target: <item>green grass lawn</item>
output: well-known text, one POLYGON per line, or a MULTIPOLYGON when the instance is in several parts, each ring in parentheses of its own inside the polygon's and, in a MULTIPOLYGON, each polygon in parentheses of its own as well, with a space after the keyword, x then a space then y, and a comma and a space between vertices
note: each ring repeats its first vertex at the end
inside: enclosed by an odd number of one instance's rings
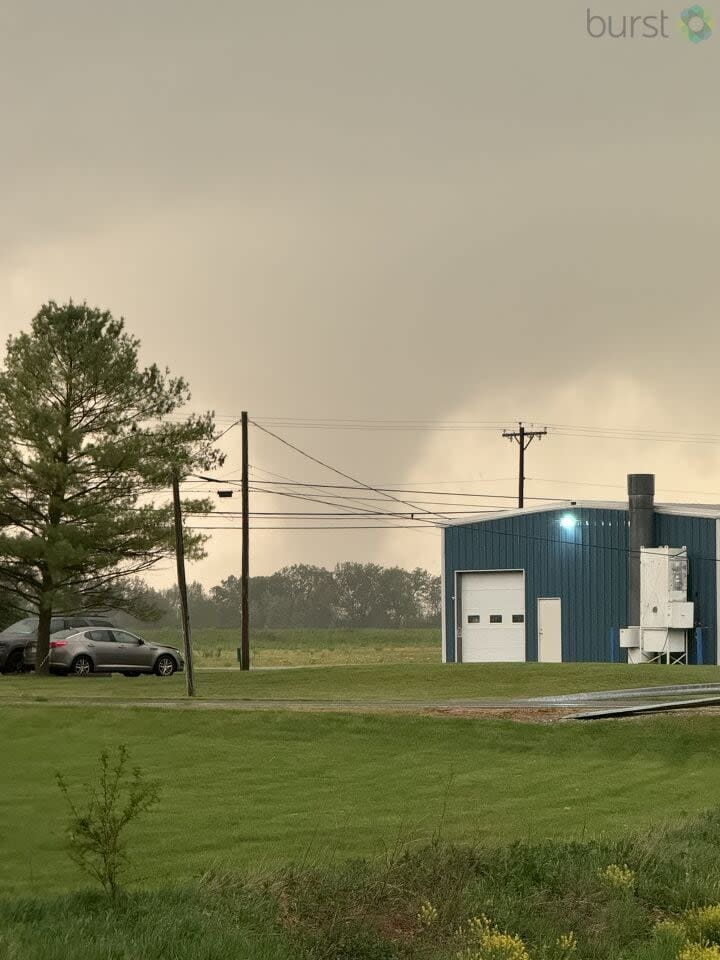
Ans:
POLYGON ((0 893, 34 895, 71 889, 85 882, 62 850, 66 812, 53 777, 60 770, 74 786, 88 781, 102 747, 127 743, 132 759, 162 782, 162 805, 133 831, 135 848, 143 851, 143 872, 152 887, 181 882, 213 866, 242 870, 281 861, 380 853, 398 841, 421 842, 440 829, 450 839, 497 844, 516 839, 615 835, 714 806, 720 792, 720 719, 661 717, 621 723, 533 726, 500 721, 406 716, 175 711, 52 706, 39 704, 0 709, 3 744, 0 789, 0 893))
MULTIPOLYGON (((720 682, 720 668, 713 666, 685 666, 601 664, 451 664, 407 664, 365 665, 303 668, 287 670, 199 672, 197 682, 199 698, 218 699, 423 700, 428 702, 455 699, 525 697, 676 683, 720 682)), ((160 698, 176 699, 184 696, 184 678, 180 675, 164 681, 154 677, 127 678, 120 676, 86 679, 53 677, 45 678, 32 675, 0 676, 0 700, 30 699, 160 698)))
MULTIPOLYGON (((441 657, 441 631, 436 628, 416 629, 290 629, 253 631, 250 639, 254 664, 258 666, 289 666, 373 663, 437 663, 441 657)), ((237 666, 237 649, 240 645, 240 631, 231 629, 201 628, 192 631, 193 643, 198 667, 237 666)), ((178 628, 148 628, 135 631, 146 638, 176 646, 182 646, 182 637, 178 628)))

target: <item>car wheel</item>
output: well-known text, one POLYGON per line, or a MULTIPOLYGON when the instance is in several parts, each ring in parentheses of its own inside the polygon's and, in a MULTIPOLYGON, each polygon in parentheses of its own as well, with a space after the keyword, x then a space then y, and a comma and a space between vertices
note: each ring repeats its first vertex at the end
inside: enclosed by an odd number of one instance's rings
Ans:
POLYGON ((6 662, 3 672, 6 674, 15 674, 24 672, 24 660, 22 651, 16 651, 11 653, 6 662))
POLYGON ((136 677, 140 676, 140 671, 124 671, 123 674, 126 677, 136 677))
POLYGON ((177 665, 173 657, 169 655, 161 655, 156 662, 155 667, 155 673, 159 676, 164 677, 168 677, 173 675, 177 668, 177 665))
POLYGON ((84 655, 80 655, 73 661, 70 672, 76 676, 87 676, 93 672, 93 663, 89 656, 84 655))

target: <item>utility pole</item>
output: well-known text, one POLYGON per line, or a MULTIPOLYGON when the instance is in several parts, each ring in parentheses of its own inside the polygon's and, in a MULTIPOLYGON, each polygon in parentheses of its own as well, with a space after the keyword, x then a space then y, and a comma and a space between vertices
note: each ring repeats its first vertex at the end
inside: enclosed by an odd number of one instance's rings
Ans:
POLYGON ((521 421, 518 431, 504 431, 502 436, 516 442, 519 444, 519 474, 518 497, 518 507, 523 509, 524 505, 525 458, 525 452, 535 438, 540 439, 547 434, 547 429, 537 430, 527 430, 521 421))
POLYGON ((177 575, 180 598, 182 627, 185 659, 186 692, 189 697, 193 697, 195 692, 189 613, 185 569, 184 543, 178 473, 174 470, 172 478, 176 547, 177 575))
POLYGON ((241 670, 249 670, 250 666, 249 617, 249 486, 248 463, 248 413, 244 410, 241 415, 242 447, 242 560, 241 583, 241 670))

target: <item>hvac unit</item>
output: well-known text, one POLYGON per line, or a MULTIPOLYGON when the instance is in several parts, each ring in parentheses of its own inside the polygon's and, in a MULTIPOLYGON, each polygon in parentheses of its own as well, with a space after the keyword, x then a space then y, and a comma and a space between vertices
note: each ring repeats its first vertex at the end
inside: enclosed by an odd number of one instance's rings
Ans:
POLYGON ((620 645, 628 650, 628 663, 663 662, 687 662, 687 632, 694 626, 694 604, 687 601, 688 560, 686 548, 665 547, 642 547, 640 553, 640 625, 621 630, 620 645))

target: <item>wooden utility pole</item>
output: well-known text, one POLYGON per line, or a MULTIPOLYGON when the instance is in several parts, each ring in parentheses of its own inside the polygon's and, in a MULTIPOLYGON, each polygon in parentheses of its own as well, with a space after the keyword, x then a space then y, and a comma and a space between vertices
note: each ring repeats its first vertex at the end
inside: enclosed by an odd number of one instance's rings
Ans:
POLYGON ((242 447, 242 560, 241 583, 241 622, 242 626, 241 643, 241 670, 250 670, 249 613, 249 486, 248 463, 248 414, 244 410, 241 415, 242 447))
POLYGON ((519 469, 518 498, 518 508, 524 508, 525 459, 525 452, 535 438, 540 439, 547 434, 547 429, 537 430, 527 430, 521 421, 518 431, 504 431, 502 436, 513 441, 517 441, 519 446, 519 469))
POLYGON ((175 471, 172 478, 176 543, 177 576, 180 599, 185 661, 186 690, 189 697, 194 697, 195 691, 189 613, 185 572, 184 543, 178 473, 175 471))

